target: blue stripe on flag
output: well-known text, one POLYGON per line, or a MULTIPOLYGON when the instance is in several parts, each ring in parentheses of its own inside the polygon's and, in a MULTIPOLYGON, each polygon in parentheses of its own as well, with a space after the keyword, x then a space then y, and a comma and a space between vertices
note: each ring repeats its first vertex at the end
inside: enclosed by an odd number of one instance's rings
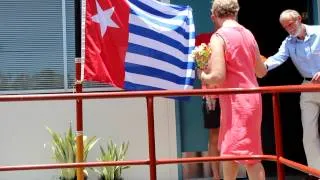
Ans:
POLYGON ((144 37, 147 37, 151 39, 156 40, 163 43, 173 47, 185 54, 187 54, 195 47, 188 48, 190 47, 185 47, 182 43, 170 37, 164 35, 160 33, 143 27, 130 24, 129 27, 129 31, 134 34, 141 35, 144 37))
MULTIPOLYGON (((131 91, 137 91, 154 90, 168 90, 166 89, 156 87, 148 86, 143 85, 129 82, 125 82, 124 88, 131 91)), ((184 100, 188 100, 191 98, 188 96, 168 96, 168 98, 171 98, 177 100, 181 100, 186 101, 184 100)))
MULTIPOLYGON (((192 16, 192 9, 188 6, 180 6, 161 3, 154 0, 129 0, 131 14, 129 17, 129 39, 126 59, 125 62, 125 84, 124 88, 127 90, 153 90, 176 89, 188 89, 192 87, 195 80, 194 76, 195 62, 190 56, 194 45, 195 32, 194 31, 194 24, 192 16)), ((185 97, 175 97, 175 99, 185 99, 185 97)))
MULTIPOLYGON (((162 61, 167 62, 176 66, 180 68, 181 69, 194 69, 195 67, 195 62, 184 62, 177 58, 164 52, 153 49, 143 46, 131 43, 129 43, 127 52, 138 54, 146 56, 157 59, 162 61)), ((138 58, 137 61, 138 62, 139 62, 138 58)))
POLYGON ((148 86, 135 83, 129 82, 125 82, 124 89, 131 90, 166 90, 161 88, 156 87, 148 86))
POLYGON ((191 77, 180 77, 172 73, 168 72, 164 70, 160 70, 155 68, 144 66, 138 64, 134 64, 126 62, 125 65, 125 70, 126 72, 130 72, 136 74, 140 74, 166 80, 174 82, 177 84, 184 85, 193 85, 193 82, 191 77))

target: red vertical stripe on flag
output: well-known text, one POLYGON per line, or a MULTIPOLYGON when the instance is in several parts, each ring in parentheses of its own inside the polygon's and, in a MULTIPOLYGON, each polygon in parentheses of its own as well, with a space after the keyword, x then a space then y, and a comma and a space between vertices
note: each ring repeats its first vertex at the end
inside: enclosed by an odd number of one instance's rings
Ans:
POLYGON ((84 80, 103 82, 118 87, 123 88, 124 82, 124 62, 128 44, 128 34, 129 12, 130 11, 129 6, 126 0, 86 0, 86 12, 85 35, 85 57, 84 80))

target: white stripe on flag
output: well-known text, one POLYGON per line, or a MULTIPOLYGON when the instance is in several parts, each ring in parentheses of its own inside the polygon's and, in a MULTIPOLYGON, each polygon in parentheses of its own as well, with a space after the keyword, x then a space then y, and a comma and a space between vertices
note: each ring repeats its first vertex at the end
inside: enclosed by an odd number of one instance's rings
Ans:
POLYGON ((172 89, 170 90, 177 89, 175 90, 182 89, 191 89, 194 87, 190 85, 183 85, 177 84, 173 82, 162 79, 157 78, 149 76, 125 72, 125 81, 141 85, 150 86, 163 89, 172 89))
MULTIPOLYGON (((153 14, 147 12, 141 9, 135 5, 131 3, 128 4, 130 4, 130 8, 136 13, 140 15, 140 14, 148 17, 152 20, 156 20, 157 21, 166 23, 166 24, 179 26, 184 23, 184 20, 186 19, 176 19, 170 18, 172 19, 166 18, 164 18, 160 16, 157 16, 153 14)), ((175 14, 176 17, 179 14, 175 14)))
POLYGON ((180 11, 176 9, 172 8, 172 6, 177 6, 175 5, 171 5, 169 4, 156 1, 144 0, 139 0, 143 3, 149 6, 150 7, 151 7, 158 10, 159 11, 169 15, 182 15, 180 16, 184 15, 187 16, 188 14, 188 9, 184 10, 185 11, 180 11))
MULTIPOLYGON (((153 22, 148 19, 144 18, 141 18, 141 17, 134 14, 130 13, 129 18, 129 22, 130 24, 134 24, 143 27, 149 27, 155 30, 164 31, 172 31, 172 29, 162 26, 159 25, 153 22)), ((195 26, 193 25, 188 25, 185 23, 178 25, 187 32, 194 32, 195 30, 195 26)), ((162 23, 167 23, 166 21, 170 21, 171 20, 166 20, 162 23)))
MULTIPOLYGON (((130 14, 129 20, 130 22, 130 24, 132 24, 145 28, 155 31, 164 35, 168 37, 174 38, 176 40, 182 43, 185 47, 189 47, 189 40, 189 39, 184 38, 184 36, 171 29, 161 26, 157 25, 159 24, 154 24, 154 23, 148 20, 143 20, 139 17, 133 14, 130 14)), ((192 26, 184 25, 186 26, 185 30, 188 32, 194 32, 194 26, 192 26)), ((191 42, 190 43, 193 43, 194 45, 195 39, 190 39, 191 42)))
POLYGON ((149 67, 172 73, 180 77, 185 77, 194 78, 194 70, 192 69, 186 69, 188 70, 182 69, 167 62, 156 59, 141 55, 127 52, 126 55, 125 62, 131 63, 135 64, 149 67))
MULTIPOLYGON (((188 55, 183 53, 174 47, 170 46, 159 41, 154 40, 149 38, 134 34, 130 33, 129 34, 129 42, 143 46, 159 51, 160 51, 173 56, 175 57, 183 62, 188 62, 188 59, 186 59, 188 55)), ((188 42, 187 40, 186 42, 188 42)))

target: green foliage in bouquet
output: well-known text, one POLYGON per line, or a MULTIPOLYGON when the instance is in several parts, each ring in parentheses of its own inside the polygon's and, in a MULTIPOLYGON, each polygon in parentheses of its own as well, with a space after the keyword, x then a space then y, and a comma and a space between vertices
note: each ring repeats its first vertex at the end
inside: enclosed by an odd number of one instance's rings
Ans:
MULTIPOLYGON (((115 144, 112 140, 110 140, 107 145, 106 149, 104 149, 101 145, 100 148, 100 155, 97 160, 100 161, 122 161, 124 160, 128 150, 129 142, 125 143, 124 142, 119 146, 115 144)), ((125 169, 129 168, 129 166, 103 166, 105 167, 101 167, 93 168, 93 169, 97 174, 98 172, 99 180, 121 180, 122 178, 122 171, 125 169)))
POLYGON ((201 43, 200 45, 195 47, 195 48, 192 52, 192 56, 194 59, 196 63, 197 67, 198 68, 202 70, 203 70, 207 67, 209 59, 210 59, 211 53, 212 52, 210 47, 206 44, 205 43, 201 43))
MULTIPOLYGON (((72 163, 76 162, 76 154, 77 150, 76 143, 76 137, 75 133, 73 133, 71 128, 70 126, 64 136, 56 132, 55 132, 48 127, 46 127, 52 138, 52 144, 51 148, 53 153, 53 158, 56 162, 61 163, 72 163)), ((90 138, 83 136, 84 148, 83 160, 86 161, 88 153, 94 146, 98 141, 98 139, 94 136, 90 138)), ((76 177, 76 168, 64 168, 62 169, 61 170, 60 179, 63 180, 74 180, 76 177)), ((88 173, 87 172, 84 168, 84 172, 87 177, 88 173)))

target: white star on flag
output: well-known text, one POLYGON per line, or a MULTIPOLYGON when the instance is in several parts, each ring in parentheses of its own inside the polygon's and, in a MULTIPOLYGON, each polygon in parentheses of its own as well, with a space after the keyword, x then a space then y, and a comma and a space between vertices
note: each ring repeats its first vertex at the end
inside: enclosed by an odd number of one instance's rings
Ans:
POLYGON ((101 36, 103 37, 106 31, 108 26, 116 28, 120 28, 119 27, 111 18, 112 15, 114 11, 114 7, 104 10, 102 10, 102 9, 98 2, 96 0, 97 14, 91 17, 94 22, 101 24, 100 25, 101 36))

